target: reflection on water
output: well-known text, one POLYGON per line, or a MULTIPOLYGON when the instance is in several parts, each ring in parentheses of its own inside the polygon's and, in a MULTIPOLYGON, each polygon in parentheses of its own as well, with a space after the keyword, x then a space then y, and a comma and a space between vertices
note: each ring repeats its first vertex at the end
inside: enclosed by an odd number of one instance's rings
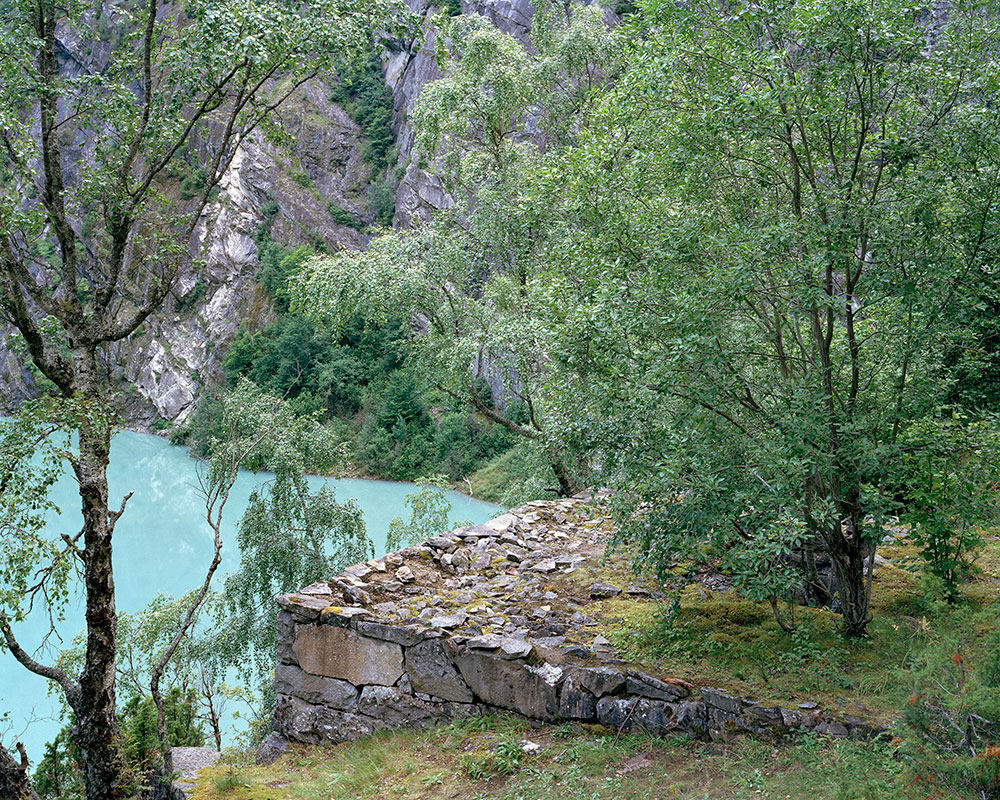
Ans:
MULTIPOLYGON (((183 448, 173 447, 158 437, 125 432, 114 438, 109 475, 111 504, 114 508, 126 492, 135 491, 115 531, 114 558, 118 609, 127 612, 140 611, 158 593, 179 596, 200 584, 212 554, 212 532, 205 520, 204 500, 197 494, 195 463, 183 448)), ((0 722, 0 731, 8 741, 18 736, 26 745, 34 764, 40 759, 43 743, 53 737, 60 724, 54 719, 59 707, 57 695, 48 693, 46 681, 27 672, 7 654, 0 652, 0 713, 9 712, 9 723, 0 722), (37 718, 26 731, 25 724, 37 718)), ((354 479, 326 479, 315 477, 309 479, 314 490, 325 481, 342 501, 354 497, 361 508, 377 554, 383 553, 389 522, 395 516, 409 517, 403 499, 416 489, 410 484, 354 479)), ((223 528, 224 540, 223 559, 215 585, 238 565, 238 552, 235 548, 235 529, 253 488, 267 480, 267 475, 243 473, 229 496, 223 528)), ((66 474, 56 486, 52 496, 61 511, 50 523, 50 533, 76 532, 80 526, 79 498, 74 481, 66 474)), ((452 492, 453 519, 481 522, 494 516, 498 507, 452 492)), ((29 651, 37 647, 45 628, 39 614, 16 628, 18 637, 29 651)), ((82 611, 79 598, 74 598, 59 629, 66 645, 82 627, 82 611)), ((61 644, 57 642, 38 653, 43 660, 51 660, 61 644)))

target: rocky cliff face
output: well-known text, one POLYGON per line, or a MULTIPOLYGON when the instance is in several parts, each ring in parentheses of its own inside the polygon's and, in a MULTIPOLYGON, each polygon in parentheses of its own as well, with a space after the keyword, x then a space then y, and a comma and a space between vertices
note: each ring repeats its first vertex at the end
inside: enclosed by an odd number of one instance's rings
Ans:
MULTIPOLYGON (((328 209, 332 205, 349 211, 361 222, 372 222, 365 192, 374 178, 364 157, 364 133, 341 107, 329 100, 331 87, 313 80, 281 111, 290 144, 281 148, 260 139, 240 150, 223 179, 216 200, 207 208, 190 245, 196 263, 178 278, 177 286, 159 314, 108 353, 109 369, 119 385, 119 410, 130 428, 149 431, 166 422, 182 425, 194 411, 201 387, 217 380, 225 353, 240 328, 259 329, 274 318, 269 299, 255 279, 258 268, 257 237, 263 225, 280 244, 321 243, 327 250, 365 248, 369 236, 335 220, 328 209)), ((400 153, 396 169, 403 172, 396 191, 395 226, 406 227, 427 219, 434 211, 452 204, 439 179, 409 161, 414 138, 406 119, 424 85, 441 76, 433 57, 433 35, 427 22, 439 11, 426 0, 408 0, 411 10, 425 23, 410 42, 391 42, 383 60, 385 78, 394 98, 393 128, 400 153)), ((39 391, 26 355, 10 332, 0 330, 0 412, 10 410, 39 391)), ((462 0, 463 13, 480 13, 527 43, 532 11, 529 0, 462 0)), ((107 56, 99 43, 82 42, 66 34, 59 43, 66 73, 80 75, 97 69, 107 56)))
POLYGON ((222 358, 240 328, 259 329, 273 319, 269 298, 255 279, 258 267, 257 236, 266 222, 271 236, 282 243, 320 243, 329 250, 365 247, 367 236, 333 220, 327 207, 331 203, 366 218, 364 194, 369 178, 360 129, 340 107, 328 101, 329 87, 314 81, 287 107, 292 152, 259 141, 241 149, 221 182, 218 199, 208 207, 190 245, 198 260, 192 269, 179 277, 174 295, 156 317, 112 354, 126 392, 121 409, 132 427, 148 429, 158 418, 181 424, 193 413, 201 386, 218 379, 222 358))

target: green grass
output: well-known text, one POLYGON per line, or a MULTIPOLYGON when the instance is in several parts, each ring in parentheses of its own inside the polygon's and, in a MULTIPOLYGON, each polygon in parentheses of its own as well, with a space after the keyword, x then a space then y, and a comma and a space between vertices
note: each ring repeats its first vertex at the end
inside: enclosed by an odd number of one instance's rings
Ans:
POLYGON ((382 734, 362 741, 324 748, 298 748, 268 768, 226 763, 203 771, 192 800, 388 800, 395 798, 486 800, 746 800, 753 798, 828 800, 901 800, 909 796, 908 777, 892 745, 823 740, 811 734, 781 748, 744 737, 709 745, 684 739, 655 739, 642 735, 626 735, 617 740, 606 731, 576 726, 550 726, 534 729, 522 720, 503 715, 467 720, 429 731, 382 734), (542 746, 538 755, 526 755, 518 745, 525 738, 542 746))
MULTIPOLYGON (((666 605, 621 596, 598 603, 601 632, 610 639, 621 657, 654 666, 664 674, 787 707, 811 699, 830 711, 886 722, 893 720, 913 688, 908 670, 943 633, 968 625, 969 613, 981 612, 980 639, 996 616, 985 609, 997 599, 1000 574, 1000 537, 991 533, 977 560, 978 572, 963 588, 963 602, 955 606, 929 600, 917 574, 891 565, 875 571, 872 600, 873 619, 866 638, 849 642, 840 636, 840 617, 827 609, 794 607, 795 634, 781 631, 768 604, 750 602, 731 592, 708 592, 693 586, 682 591, 679 612, 669 620, 666 605)), ((616 572, 584 571, 573 579, 578 586, 609 577, 620 586, 627 579, 618 566, 616 572)), ((879 551, 895 564, 904 564, 915 555, 915 547, 895 546, 879 551)))

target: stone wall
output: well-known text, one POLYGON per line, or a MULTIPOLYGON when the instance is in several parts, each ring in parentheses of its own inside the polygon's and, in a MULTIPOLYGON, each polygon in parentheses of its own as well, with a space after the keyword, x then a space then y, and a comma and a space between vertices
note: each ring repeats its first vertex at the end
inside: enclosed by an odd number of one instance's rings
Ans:
POLYGON ((732 731, 778 734, 802 728, 837 736, 867 737, 878 730, 860 719, 830 716, 810 701, 791 708, 769 706, 707 686, 699 687, 618 658, 588 605, 624 592, 640 602, 655 602, 656 588, 575 580, 584 568, 603 565, 606 522, 583 497, 570 500, 531 503, 486 523, 437 536, 423 544, 351 568, 339 576, 279 598, 275 731, 288 740, 313 744, 334 743, 366 736, 381 730, 432 725, 470 714, 505 708, 535 720, 598 723, 612 729, 644 729, 652 733, 683 732, 702 738, 718 738, 732 731))

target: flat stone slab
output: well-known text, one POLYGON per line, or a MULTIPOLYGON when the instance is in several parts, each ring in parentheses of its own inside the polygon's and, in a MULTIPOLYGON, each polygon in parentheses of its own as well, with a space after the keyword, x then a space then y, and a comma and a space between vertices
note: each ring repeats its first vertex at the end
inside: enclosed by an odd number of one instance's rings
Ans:
POLYGON ((402 647, 394 643, 362 636, 350 629, 326 625, 301 625, 297 627, 293 650, 301 668, 310 674, 345 680, 357 686, 374 684, 392 686, 402 677, 404 671, 402 647))

